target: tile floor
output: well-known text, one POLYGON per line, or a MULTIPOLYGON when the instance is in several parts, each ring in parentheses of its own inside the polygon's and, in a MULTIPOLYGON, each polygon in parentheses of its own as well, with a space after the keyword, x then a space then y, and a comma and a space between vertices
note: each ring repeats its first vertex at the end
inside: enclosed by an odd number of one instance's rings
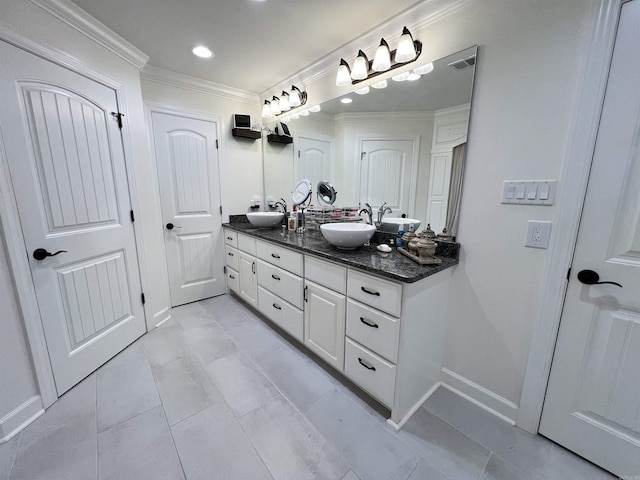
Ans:
POLYGON ((275 332, 235 298, 227 295, 173 309, 173 319, 147 334, 63 396, 45 414, 10 441, 0 446, 0 480, 168 479, 285 480, 324 479, 349 480, 600 480, 614 477, 542 437, 532 435, 508 425, 442 388, 397 433, 385 423, 384 408, 316 363, 296 345, 275 332))

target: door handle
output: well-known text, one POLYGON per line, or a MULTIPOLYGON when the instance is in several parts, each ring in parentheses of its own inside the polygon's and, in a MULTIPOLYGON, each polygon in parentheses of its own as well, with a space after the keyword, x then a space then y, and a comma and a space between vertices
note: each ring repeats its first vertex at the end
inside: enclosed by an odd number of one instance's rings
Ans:
POLYGON ((615 285, 621 288, 624 288, 621 284, 611 281, 601 281, 598 273, 592 270, 581 270, 577 275, 577 279, 582 283, 588 285, 593 285, 610 284, 615 285))
POLYGON ((59 255, 61 253, 67 253, 67 251, 61 250, 54 253, 53 254, 42 248, 39 248, 35 250, 34 249, 33 256, 36 260, 42 260, 48 257, 51 257, 59 255))
POLYGON ((175 229, 173 228, 179 229, 182 227, 178 226, 177 226, 170 222, 166 224, 166 228, 169 230, 175 229))

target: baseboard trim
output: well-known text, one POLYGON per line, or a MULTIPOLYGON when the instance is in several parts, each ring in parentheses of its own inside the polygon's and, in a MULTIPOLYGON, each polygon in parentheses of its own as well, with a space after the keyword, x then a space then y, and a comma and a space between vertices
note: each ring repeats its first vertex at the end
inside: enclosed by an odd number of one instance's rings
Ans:
POLYGON ((504 398, 466 378, 450 370, 443 367, 441 370, 442 375, 441 380, 441 385, 445 388, 504 421, 511 425, 515 425, 519 409, 518 405, 504 398))
POLYGON ((442 382, 437 382, 408 412, 401 420, 397 423, 390 419, 387 419, 387 423, 397 431, 399 431, 407 422, 418 410, 440 386, 442 382))
POLYGON ((167 306, 154 314, 153 317, 154 327, 158 327, 168 321, 172 318, 171 314, 169 313, 170 309, 171 308, 167 306))
POLYGON ((38 395, 31 398, 0 419, 0 444, 7 442, 44 413, 42 398, 38 395))

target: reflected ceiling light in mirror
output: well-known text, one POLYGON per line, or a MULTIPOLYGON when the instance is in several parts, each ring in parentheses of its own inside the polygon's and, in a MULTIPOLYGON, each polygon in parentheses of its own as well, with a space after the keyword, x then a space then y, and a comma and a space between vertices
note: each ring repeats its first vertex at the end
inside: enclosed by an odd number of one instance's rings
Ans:
POLYGON ((309 108, 310 113, 311 112, 316 113, 321 111, 321 106, 319 105, 315 105, 309 108))
POLYGON ((290 120, 295 120, 299 119, 299 114, 295 113, 296 114, 292 114, 290 118, 292 119, 290 120))
POLYGON ((273 114, 271 110, 271 105, 269 101, 265 99, 262 109, 262 117, 267 118, 269 118, 273 116, 273 114))
POLYGON ((382 89, 387 87, 387 81, 386 79, 371 85, 372 88, 378 89, 382 89))
POLYGON ((356 80, 363 80, 367 78, 369 69, 369 61, 365 53, 361 50, 359 50, 358 55, 355 60, 351 72, 351 79, 356 80))
POLYGON ((413 60, 416 58, 417 54, 413 38, 410 32, 406 26, 403 29, 402 34, 399 40, 398 46, 395 53, 395 61, 401 63, 405 63, 413 60))
POLYGON ((429 63, 421 66, 414 69, 413 72, 420 75, 424 75, 430 73, 434 68, 433 62, 429 63))
POLYGON ((288 116, 281 118, 280 121, 286 123, 290 122, 291 118, 288 116))
POLYGON ((389 45, 384 38, 381 39, 373 60, 369 61, 363 50, 359 50, 352 69, 344 58, 340 59, 336 77, 336 86, 346 86, 360 82, 415 61, 420 55, 422 51, 422 44, 419 40, 414 40, 409 30, 404 27, 396 50, 390 51, 389 45))
POLYGON ((346 97, 340 100, 341 103, 345 104, 349 104, 353 102, 352 98, 346 97))
POLYGON ((384 38, 382 38, 378 47, 376 51, 374 59, 372 64, 371 69, 377 72, 383 72, 389 70, 391 67, 391 53, 388 44, 384 38))
POLYGON ((392 79, 393 81, 400 82, 407 80, 410 74, 410 72, 405 72, 403 73, 392 77, 392 79))
POLYGON ((271 113, 274 115, 278 115, 282 112, 281 111, 279 104, 279 98, 275 96, 274 95, 271 101, 271 113))
POLYGON ((207 47, 202 45, 196 45, 189 48, 192 54, 200 58, 212 58, 214 55, 212 51, 207 47))
POLYGON ((408 81, 414 81, 419 79, 420 77, 421 79, 421 75, 418 74, 414 72, 409 74, 406 79, 408 81))
POLYGON ((306 104, 307 100, 307 93, 294 85, 292 85, 290 92, 282 91, 281 98, 274 96, 271 101, 265 100, 262 110, 262 117, 267 118, 281 114, 306 104))
POLYGON ((305 110, 300 111, 299 114, 301 116, 308 116, 309 114, 309 110, 305 109, 305 110))
POLYGON ((370 89, 368 86, 363 88, 362 88, 355 91, 356 94, 361 95, 365 95, 369 93, 370 89))
POLYGON ((289 95, 286 91, 282 91, 280 99, 279 106, 282 112, 285 112, 290 110, 291 109, 289 99, 289 95))

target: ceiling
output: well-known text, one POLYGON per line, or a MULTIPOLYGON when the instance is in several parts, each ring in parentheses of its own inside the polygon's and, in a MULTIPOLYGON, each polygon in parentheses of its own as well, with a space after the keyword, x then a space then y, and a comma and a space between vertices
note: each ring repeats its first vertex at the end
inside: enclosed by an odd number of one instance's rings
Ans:
MULTIPOLYGON (((401 12, 423 0, 271 0, 72 0, 76 4, 150 57, 150 65, 256 93, 262 92, 401 12), (189 53, 189 47, 202 43, 214 51, 215 57, 210 59, 200 59, 189 53)), ((365 44, 363 48, 373 47, 365 44)))

